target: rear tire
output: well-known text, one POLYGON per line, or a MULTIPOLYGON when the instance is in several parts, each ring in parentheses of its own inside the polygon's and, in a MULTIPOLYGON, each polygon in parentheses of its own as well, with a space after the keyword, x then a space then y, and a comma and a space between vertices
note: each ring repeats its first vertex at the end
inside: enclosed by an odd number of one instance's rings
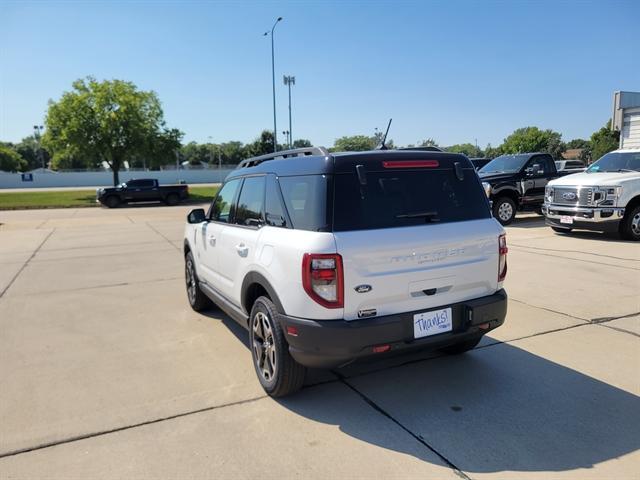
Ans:
POLYGON ((105 205, 109 208, 113 208, 117 207, 120 203, 120 199, 116 196, 110 195, 112 196, 108 196, 105 200, 105 205))
POLYGON ((473 349, 478 345, 482 338, 482 336, 464 341, 445 347, 440 350, 447 354, 454 355, 461 354, 473 349))
POLYGON ((249 323, 250 339, 250 345, 254 367, 259 380, 266 393, 272 397, 282 397, 294 393, 302 387, 305 376, 306 368, 295 361, 290 354, 284 333, 277 319, 277 311, 275 306, 268 297, 262 296, 255 301, 251 310, 249 323))
POLYGON ((551 228, 554 232, 562 234, 567 234, 571 233, 572 229, 570 228, 564 228, 552 226, 551 228))
POLYGON ((640 205, 632 209, 630 212, 626 214, 621 223, 621 227, 620 231, 622 238, 629 240, 640 241, 640 205))
POLYGON ((165 199, 166 204, 170 206, 174 206, 178 204, 179 202, 179 197, 177 194, 173 193, 167 195, 166 200, 165 199))
POLYGON ((493 214, 496 219, 503 225, 509 225, 514 219, 516 215, 516 204, 511 198, 507 197, 499 197, 494 201, 493 206, 493 214))
POLYGON ((185 279, 188 299, 191 307, 194 311, 200 312, 212 306, 212 302, 202 291, 199 286, 199 282, 196 271, 193 257, 191 252, 189 251, 185 257, 185 279))

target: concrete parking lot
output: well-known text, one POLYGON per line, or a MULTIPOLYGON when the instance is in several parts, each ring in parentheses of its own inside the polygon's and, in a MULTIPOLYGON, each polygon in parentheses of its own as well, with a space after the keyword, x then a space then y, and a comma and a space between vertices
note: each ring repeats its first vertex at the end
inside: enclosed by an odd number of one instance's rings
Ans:
POLYGON ((508 228, 509 270, 506 285, 510 298, 508 320, 474 351, 458 357, 416 354, 352 365, 334 372, 310 372, 302 393, 280 401, 265 396, 254 373, 244 331, 216 309, 203 316, 190 310, 183 287, 182 232, 187 207, 45 210, 0 212, 0 479, 201 478, 518 478, 639 479, 640 471, 640 245, 595 233, 556 236, 536 215, 524 216, 508 228))

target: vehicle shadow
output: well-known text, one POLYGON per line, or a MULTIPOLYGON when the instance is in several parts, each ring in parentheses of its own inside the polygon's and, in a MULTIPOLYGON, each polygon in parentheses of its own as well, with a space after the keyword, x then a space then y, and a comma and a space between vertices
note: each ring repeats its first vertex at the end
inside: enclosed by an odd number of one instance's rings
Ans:
MULTIPOLYGON (((480 473, 512 471, 547 471, 556 472, 592 467, 604 461, 618 458, 640 448, 640 398, 616 387, 513 346, 500 344, 455 357, 441 357, 346 379, 355 389, 465 472, 480 473)), ((371 426, 354 422, 358 411, 332 407, 325 394, 319 402, 311 388, 308 393, 281 400, 281 404, 301 415, 316 421, 336 425, 346 434, 378 446, 410 454, 414 451, 411 438, 402 443, 390 441, 391 436, 381 436, 371 426)), ((346 390, 335 390, 330 394, 340 396, 347 395, 346 390)))
MULTIPOLYGON (((349 366, 334 372, 310 371, 303 390, 294 396, 275 400, 291 411, 314 421, 336 426, 344 433, 367 443, 414 456, 424 461, 439 462, 435 456, 407 433, 391 434, 392 429, 401 430, 385 416, 374 422, 362 412, 377 408, 397 421, 465 472, 482 473, 511 471, 556 472, 593 467, 602 462, 617 458, 640 449, 640 398, 619 388, 514 346, 505 343, 482 347, 461 356, 442 356, 435 354, 413 354, 349 366)), ((249 348, 247 331, 217 309, 208 316, 222 320, 241 343, 249 348)))
POLYGON ((508 225, 507 228, 537 228, 545 226, 544 220, 544 216, 539 215, 532 213, 523 215, 522 213, 514 219, 511 224, 508 225))
POLYGON ((568 234, 557 234, 560 236, 566 236, 572 238, 576 238, 584 240, 588 240, 601 242, 603 241, 608 242, 623 243, 633 244, 637 243, 631 240, 626 240, 620 237, 618 233, 608 232, 600 232, 581 230, 575 230, 568 234))

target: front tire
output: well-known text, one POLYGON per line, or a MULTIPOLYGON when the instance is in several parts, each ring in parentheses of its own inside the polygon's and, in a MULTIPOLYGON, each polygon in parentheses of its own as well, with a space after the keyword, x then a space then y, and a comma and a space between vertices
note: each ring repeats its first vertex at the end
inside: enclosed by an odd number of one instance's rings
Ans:
POLYGON ((191 252, 188 252, 185 258, 185 279, 188 299, 190 305, 193 310, 199 312, 211 307, 212 303, 210 299, 203 293, 199 286, 199 282, 196 271, 193 257, 191 252))
POLYGON ((507 197, 500 197, 493 203, 493 214, 496 219, 503 225, 508 225, 512 222, 516 215, 516 204, 511 198, 507 197))
POLYGON ((632 209, 631 212, 627 213, 623 219, 621 225, 621 229, 620 231, 622 238, 629 240, 640 241, 640 205, 632 209))
POLYGON ((250 343, 254 367, 259 380, 266 393, 272 397, 282 397, 298 391, 303 385, 306 369, 291 357, 283 331, 276 318, 277 314, 276 308, 269 298, 262 296, 255 301, 251 310, 249 327, 250 333, 250 343))
POLYGON ((109 208, 114 208, 118 206, 120 202, 119 198, 117 196, 111 195, 105 199, 105 205, 109 208))
POLYGON ((464 341, 445 347, 441 349, 444 353, 451 355, 461 354, 473 349, 478 345, 482 338, 480 335, 479 337, 464 341))

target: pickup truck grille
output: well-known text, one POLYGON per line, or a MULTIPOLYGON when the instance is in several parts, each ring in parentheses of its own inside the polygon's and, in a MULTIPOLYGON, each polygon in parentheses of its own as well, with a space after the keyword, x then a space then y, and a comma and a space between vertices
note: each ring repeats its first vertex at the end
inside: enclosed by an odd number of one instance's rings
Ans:
POLYGON ((554 187, 553 194, 554 192, 553 204, 577 206, 588 206, 591 204, 593 196, 593 192, 591 188, 559 187, 554 187))

